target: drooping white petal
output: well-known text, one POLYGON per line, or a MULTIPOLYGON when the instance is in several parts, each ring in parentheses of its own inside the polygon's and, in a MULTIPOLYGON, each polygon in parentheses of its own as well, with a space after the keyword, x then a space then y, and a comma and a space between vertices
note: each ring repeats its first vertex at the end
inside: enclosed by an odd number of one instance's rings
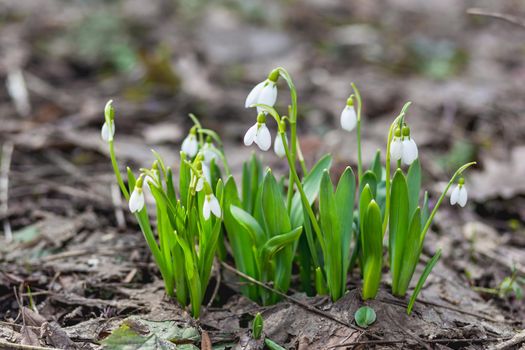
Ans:
POLYGON ((390 154, 391 158, 395 161, 397 161, 401 159, 403 154, 403 144, 400 139, 399 137, 394 137, 391 142, 390 149, 390 154))
POLYGON ((256 124, 249 128, 244 137, 244 143, 246 146, 250 146, 254 141, 257 135, 258 127, 257 122, 256 124))
MULTIPOLYGON (((275 139, 274 144, 274 151, 276 155, 280 158, 286 157, 285 156, 286 154, 284 146, 281 135, 279 134, 278 134, 275 139)), ((288 143, 288 141, 286 135, 285 136, 285 137, 288 143)))
POLYGON ((459 189, 458 201, 457 201, 460 206, 463 207, 466 205, 468 197, 467 191, 464 185, 459 189))
MULTIPOLYGON (((259 95, 257 101, 258 104, 266 104, 264 105, 274 106, 275 103, 277 98, 277 88, 275 83, 267 80, 267 84, 264 86, 259 95)), ((257 109, 259 113, 264 112, 262 111, 264 110, 259 107, 257 109)))
POLYGON ((204 179, 203 177, 199 177, 197 180, 196 186, 195 189, 198 193, 199 192, 203 189, 204 185, 204 179))
POLYGON ((262 123, 259 127, 254 141, 258 145, 261 150, 266 151, 271 147, 271 135, 269 130, 266 125, 266 124, 262 123))
POLYGON ((406 139, 402 141, 403 148, 402 151, 402 160, 404 164, 408 165, 412 164, 413 161, 417 159, 418 155, 418 151, 417 146, 414 140, 412 139, 406 139))
POLYGON ((207 182, 211 184, 211 175, 210 168, 204 163, 202 163, 202 168, 203 174, 207 182))
POLYGON ((208 194, 205 198, 203 205, 203 216, 205 220, 208 220, 210 216, 210 211, 211 211, 209 198, 208 194))
POLYGON ((111 122, 111 128, 109 127, 108 126, 107 122, 105 122, 102 127, 101 130, 101 136, 104 141, 107 142, 113 141, 114 136, 115 132, 115 126, 114 122, 111 122))
POLYGON ((217 160, 219 156, 218 151, 212 144, 208 143, 207 143, 203 146, 202 151, 204 158, 204 162, 208 164, 210 164, 212 160, 218 161, 217 160))
POLYGON ((459 200, 459 195, 460 191, 459 186, 456 186, 452 192, 450 198, 450 203, 451 205, 455 205, 459 200))
POLYGON ((181 147, 182 151, 191 158, 192 158, 197 154, 198 150, 198 142, 196 137, 194 134, 190 133, 184 140, 181 147))
POLYGON ((214 195, 210 195, 209 202, 209 206, 211 210, 211 211, 216 217, 220 218, 221 216, 221 210, 220 205, 218 200, 214 195))
POLYGON ((145 190, 150 190, 150 184, 155 184, 155 180, 149 175, 146 175, 144 179, 143 185, 142 189, 145 190))
POLYGON ((349 106, 347 105, 343 110, 340 117, 341 126, 344 130, 349 131, 351 131, 356 127, 357 123, 357 116, 355 110, 353 106, 349 106))
POLYGON ((144 206, 145 201, 144 199, 144 195, 142 189, 138 188, 135 188, 132 193, 129 200, 129 208, 132 213, 134 213, 142 210, 144 206))
POLYGON ((245 103, 245 108, 249 108, 251 105, 259 103, 258 102, 259 96, 266 82, 267 81, 263 81, 255 86, 250 92, 247 97, 245 103))

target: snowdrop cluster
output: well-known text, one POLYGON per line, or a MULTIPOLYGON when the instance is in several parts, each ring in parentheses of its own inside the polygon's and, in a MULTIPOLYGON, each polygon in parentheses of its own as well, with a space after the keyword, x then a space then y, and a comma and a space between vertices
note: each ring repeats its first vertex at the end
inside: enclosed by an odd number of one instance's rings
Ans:
POLYGON ((457 185, 456 186, 452 192, 450 198, 450 204, 453 205, 457 204, 462 207, 466 205, 468 198, 467 190, 466 189, 464 183, 464 178, 460 178, 457 185))
POLYGON ((410 137, 410 130, 407 126, 403 126, 402 131, 400 128, 396 128, 394 136, 392 139, 390 147, 390 155, 394 161, 401 160, 404 164, 409 165, 413 163, 418 157, 418 149, 414 139, 410 137))

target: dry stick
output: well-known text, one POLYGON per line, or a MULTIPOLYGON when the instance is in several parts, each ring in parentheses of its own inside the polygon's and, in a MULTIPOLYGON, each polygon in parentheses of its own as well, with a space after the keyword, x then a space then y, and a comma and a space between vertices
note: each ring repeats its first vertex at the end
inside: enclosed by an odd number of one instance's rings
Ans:
POLYGON ((358 331, 366 332, 366 330, 360 327, 355 326, 337 318, 331 315, 308 304, 289 296, 284 293, 269 286, 264 283, 257 280, 246 274, 223 262, 221 262, 221 265, 228 270, 234 273, 250 282, 262 287, 276 294, 297 305, 302 307, 311 312, 329 319, 347 327, 352 328, 358 331))
POLYGON ((477 8, 469 8, 466 13, 472 15, 477 15, 495 18, 506 21, 515 25, 525 28, 525 20, 516 16, 511 15, 502 13, 488 11, 483 9, 477 8))
POLYGON ((34 350, 59 350, 58 348, 54 348, 37 346, 25 345, 13 343, 1 340, 0 341, 0 349, 12 350, 13 349, 34 350))
POLYGON ((126 227, 126 223, 123 209, 123 205, 122 201, 121 192, 117 184, 113 182, 112 181, 111 188, 111 194, 112 200, 114 207, 115 212, 115 216, 117 223, 117 227, 120 229, 125 229, 126 227))
MULTIPOLYGON (((453 338, 449 339, 445 338, 433 339, 425 340, 420 338, 420 340, 427 343, 436 344, 459 343, 472 343, 491 342, 495 342, 504 341, 510 339, 510 337, 496 337, 492 338, 484 338, 486 339, 478 338, 467 339, 465 338, 453 338)), ((406 343, 409 339, 399 339, 395 340, 368 340, 358 341, 341 344, 336 345, 329 348, 329 349, 345 347, 353 346, 358 345, 370 345, 377 344, 375 345, 393 344, 406 343)))
MULTIPOLYGON (((516 324, 521 322, 514 320, 498 320, 494 318, 477 313, 467 311, 456 307, 444 305, 421 299, 417 299, 417 302, 424 304, 446 309, 460 313, 468 315, 488 321, 496 323, 516 324)), ((406 303, 396 300, 381 298, 380 297, 379 301, 387 303, 405 308, 407 307, 406 303)))
POLYGON ((210 308, 212 304, 218 293, 221 282, 221 276, 220 265, 218 264, 216 259, 214 262, 216 269, 216 284, 215 286, 211 297, 210 300, 207 305, 207 308, 210 308))
POLYGON ((11 226, 8 217, 8 198, 9 176, 12 155, 14 147, 12 142, 9 141, 4 144, 2 148, 2 152, 0 168, 0 213, 4 216, 3 225, 4 232, 6 241, 9 242, 13 239, 12 234, 11 226))

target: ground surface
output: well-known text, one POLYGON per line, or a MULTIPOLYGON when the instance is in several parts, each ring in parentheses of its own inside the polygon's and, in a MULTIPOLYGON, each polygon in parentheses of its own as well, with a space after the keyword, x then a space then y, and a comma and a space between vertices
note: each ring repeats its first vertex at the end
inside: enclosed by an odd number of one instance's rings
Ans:
MULTIPOLYGON (((451 349, 519 348, 523 339, 524 303, 511 295, 501 297, 489 293, 516 269, 518 276, 525 277, 525 162, 525 63, 525 29, 502 21, 465 14, 471 5, 525 17, 525 7, 519 2, 390 0, 378 2, 314 1, 279 2, 225 1, 216 2, 118 1, 108 5, 103 2, 24 1, 6 0, 0 4, 0 76, 13 78, 22 69, 31 103, 25 106, 23 97, 0 89, 0 139, 2 146, 0 181, 0 218, 4 232, 11 228, 15 241, 0 244, 0 348, 13 348, 3 342, 68 349, 97 349, 110 332, 124 324, 141 336, 136 340, 154 348, 174 348, 166 339, 178 339, 206 350, 208 338, 218 348, 232 344, 248 349, 258 347, 247 339, 249 322, 258 310, 264 315, 266 335, 286 347, 302 349, 355 348, 414 348, 451 349), (210 287, 214 287, 221 273, 219 291, 197 323, 164 296, 162 283, 134 219, 119 200, 105 146, 99 138, 103 106, 108 98, 114 98, 117 110, 117 152, 121 161, 134 167, 149 166, 154 159, 148 149, 156 148, 172 165, 189 124, 187 113, 195 112, 209 128, 216 129, 225 140, 231 166, 236 174, 251 151, 241 146, 242 134, 254 122, 252 113, 241 108, 248 89, 278 64, 289 69, 299 90, 302 144, 309 165, 323 153, 333 152, 337 169, 356 164, 355 138, 338 130, 337 117, 354 80, 362 90, 365 106, 364 136, 365 160, 369 160, 377 148, 383 149, 387 125, 406 100, 414 101, 409 117, 425 171, 425 183, 435 198, 447 178, 460 163, 476 159, 480 164, 467 180, 471 200, 465 210, 444 206, 425 244, 425 261, 440 247, 444 255, 429 279, 411 317, 404 314, 405 301, 390 296, 387 273, 378 299, 367 303, 377 311, 378 321, 366 331, 354 328, 353 313, 361 304, 357 271, 349 277, 349 293, 336 303, 292 292, 291 299, 265 309, 239 296, 237 276, 217 264, 210 287)), ((270 154, 264 154, 265 163, 279 172, 285 165, 270 154)), ((287 97, 283 87, 279 104, 285 108, 287 97)))

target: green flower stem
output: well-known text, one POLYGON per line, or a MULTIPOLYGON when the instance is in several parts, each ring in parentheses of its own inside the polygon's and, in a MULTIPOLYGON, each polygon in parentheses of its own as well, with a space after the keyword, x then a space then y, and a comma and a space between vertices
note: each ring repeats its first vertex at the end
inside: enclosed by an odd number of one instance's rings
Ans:
POLYGON ((114 141, 109 141, 109 145, 110 157, 112 165, 117 181, 122 192, 127 202, 128 201, 130 196, 129 193, 123 181, 118 165, 115 154, 114 147, 114 141))
POLYGON ((411 104, 409 100, 403 107, 400 113, 391 125, 389 131, 387 139, 386 152, 386 161, 385 165, 386 173, 386 189, 385 212, 383 222, 383 236, 385 235, 388 223, 389 218, 390 204, 390 193, 391 181, 390 177, 391 171, 391 166, 390 147, 396 125, 397 124, 401 123, 408 108, 411 104))
POLYGON ((434 217, 443 201, 449 189, 456 179, 456 178, 462 174, 464 170, 478 163, 474 162, 470 162, 460 167, 454 174, 448 183, 446 187, 442 193, 430 215, 421 233, 420 244, 420 249, 421 249, 427 232, 432 222, 434 217))
MULTIPOLYGON (((310 205, 303 188, 301 181, 298 176, 296 170, 290 150, 289 150, 284 132, 279 131, 280 135, 282 139, 284 146, 286 157, 288 161, 290 169, 290 172, 300 194, 301 199, 303 205, 307 212, 311 222, 314 230, 319 240, 322 249, 325 254, 326 250, 321 230, 314 213, 310 205)), ((290 183, 290 187, 293 187, 293 183, 290 183)))
POLYGON ((362 104, 362 100, 359 91, 354 83, 350 83, 354 91, 357 102, 357 140, 358 162, 358 182, 362 181, 361 180, 362 172, 362 160, 361 137, 361 126, 362 104))

